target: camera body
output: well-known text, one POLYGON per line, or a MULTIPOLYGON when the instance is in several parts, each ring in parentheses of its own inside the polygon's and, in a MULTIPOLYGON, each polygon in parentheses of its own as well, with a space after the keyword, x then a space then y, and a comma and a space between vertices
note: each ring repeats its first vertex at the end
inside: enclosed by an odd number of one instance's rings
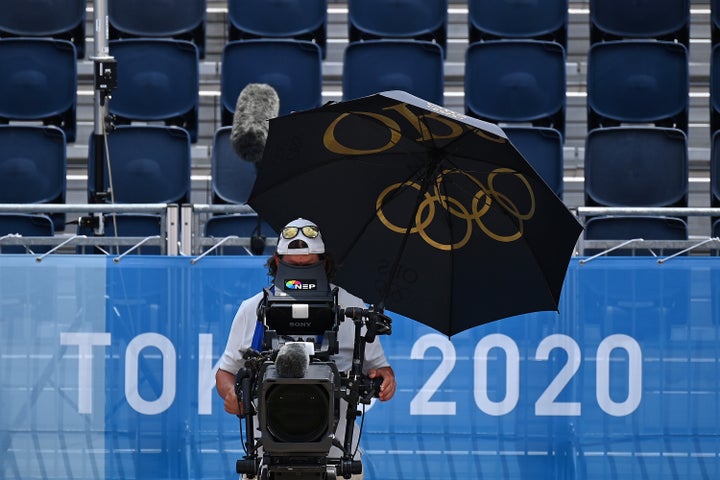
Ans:
POLYGON ((244 445, 247 455, 236 463, 236 471, 251 478, 257 476, 264 480, 296 480, 348 478, 353 474, 362 473, 362 463, 354 458, 353 433, 359 404, 369 404, 379 389, 379 383, 362 374, 365 343, 373 341, 376 334, 390 334, 389 318, 370 309, 341 309, 338 304, 338 288, 331 289, 322 265, 294 266, 279 262, 274 289, 264 289, 264 297, 257 310, 258 318, 265 325, 262 352, 248 351, 245 355, 245 367, 236 375, 236 391, 243 406, 246 438, 244 445), (352 321, 356 325, 351 372, 340 372, 331 356, 339 352, 338 331, 342 321, 352 321), (347 402, 345 432, 336 432, 342 413, 341 401, 347 402), (333 446, 341 452, 340 456, 329 457, 333 446), (259 438, 255 439, 255 413, 259 426, 259 438), (378 320, 388 328, 378 333, 378 320), (365 325, 365 335, 360 334, 365 325))

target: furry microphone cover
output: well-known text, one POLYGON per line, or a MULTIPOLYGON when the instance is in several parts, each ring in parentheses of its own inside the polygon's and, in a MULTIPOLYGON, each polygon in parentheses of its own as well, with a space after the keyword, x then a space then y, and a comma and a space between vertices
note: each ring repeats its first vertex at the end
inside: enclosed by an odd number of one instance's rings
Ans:
POLYGON ((279 377, 286 378, 303 378, 307 371, 309 363, 309 356, 303 344, 299 343, 287 343, 280 348, 276 360, 276 370, 279 377))
POLYGON ((240 157, 257 164, 261 160, 268 134, 269 126, 269 119, 276 117, 279 112, 279 96, 273 87, 267 84, 256 83, 258 84, 248 84, 239 94, 236 105, 230 139, 234 150, 240 157))

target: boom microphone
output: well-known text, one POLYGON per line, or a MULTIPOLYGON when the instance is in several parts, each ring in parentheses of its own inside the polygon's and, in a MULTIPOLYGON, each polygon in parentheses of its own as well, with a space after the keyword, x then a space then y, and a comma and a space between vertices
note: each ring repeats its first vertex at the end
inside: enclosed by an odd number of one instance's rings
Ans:
POLYGON ((275 363, 277 373, 280 378, 303 378, 307 371, 309 363, 309 356, 303 343, 291 342, 283 345, 279 351, 275 363))
POLYGON ((230 137, 231 143, 238 156, 254 163, 259 163, 262 157, 269 130, 269 120, 279 115, 279 96, 273 87, 267 84, 259 83, 251 83, 244 87, 240 93, 237 100, 230 137))

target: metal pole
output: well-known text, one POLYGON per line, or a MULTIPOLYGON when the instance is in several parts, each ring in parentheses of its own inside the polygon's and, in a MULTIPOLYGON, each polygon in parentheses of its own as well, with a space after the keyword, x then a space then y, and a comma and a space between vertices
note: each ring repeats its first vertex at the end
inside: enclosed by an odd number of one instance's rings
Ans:
POLYGON ((94 85, 95 89, 94 108, 94 126, 93 139, 95 152, 93 160, 95 169, 94 176, 94 197, 92 201, 96 203, 104 202, 108 193, 104 187, 104 149, 106 132, 106 123, 108 116, 108 102, 111 90, 116 86, 116 63, 114 58, 110 56, 108 43, 109 35, 107 0, 94 0, 94 54, 91 58, 94 65, 94 85))

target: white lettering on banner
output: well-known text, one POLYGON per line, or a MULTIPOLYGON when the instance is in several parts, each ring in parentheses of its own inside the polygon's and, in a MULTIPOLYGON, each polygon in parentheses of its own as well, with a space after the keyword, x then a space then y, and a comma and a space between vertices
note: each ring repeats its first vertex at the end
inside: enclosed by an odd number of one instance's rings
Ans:
POLYGON ((429 334, 421 337, 414 344, 410 355, 410 359, 423 359, 426 351, 431 348, 439 349, 442 355, 441 363, 410 403, 410 409, 411 415, 456 415, 456 402, 449 402, 431 401, 430 399, 453 369, 456 360, 454 347, 448 338, 437 334, 429 334))
POLYGON ((476 346, 474 354, 475 380, 474 396, 476 404, 480 410, 489 415, 496 416, 506 415, 516 407, 519 399, 519 367, 520 359, 519 350, 512 338, 502 334, 491 334, 481 339, 476 346), (500 402, 492 401, 488 395, 488 369, 487 365, 489 352, 494 348, 499 348, 505 352, 506 374, 505 396, 500 402))
POLYGON ((638 408, 642 395, 642 352, 640 346, 634 338, 622 334, 617 334, 606 337, 600 344, 597 351, 596 368, 596 380, 597 384, 596 395, 597 400, 603 411, 614 416, 624 416, 630 414, 638 408), (628 356, 628 396, 623 402, 615 402, 610 396, 610 369, 611 355, 614 349, 624 350, 628 356))
MULTIPOLYGON (((156 415, 166 411, 175 402, 177 379, 177 357, 174 345, 167 337, 157 333, 143 333, 130 340, 125 352, 125 393, 128 405, 138 413, 156 415), (159 396, 153 399, 142 398, 139 391, 140 363, 141 354, 146 347, 158 349, 162 367, 162 379, 159 396)), ((519 403, 521 380, 521 355, 515 340, 507 335, 497 333, 488 335, 479 340, 473 352, 472 391, 476 407, 487 415, 500 416, 512 413, 519 403), (504 353, 504 362, 505 382, 491 388, 504 393, 502 399, 492 399, 489 394, 491 387, 489 383, 490 360, 498 361, 501 357, 492 355, 494 348, 504 353)), ((635 339, 626 335, 617 334, 608 336, 599 343, 595 359, 596 399, 601 410, 611 416, 628 416, 638 409, 642 401, 643 356, 641 347, 635 339), (628 384, 626 398, 613 398, 611 394, 612 380, 628 384), (611 377, 611 364, 627 368, 625 379, 616 373, 611 377), (617 355, 611 358, 616 351, 624 352, 624 358, 617 355)), ((580 416, 582 409, 581 402, 557 400, 580 371, 583 357, 580 346, 571 337, 561 334, 553 334, 540 340, 533 359, 529 357, 526 361, 549 362, 559 363, 557 354, 551 357, 551 352, 557 349, 565 353, 566 359, 535 401, 535 416, 580 416)), ((455 416, 457 412, 457 401, 432 400, 455 369, 457 360, 455 345, 445 336, 433 333, 421 336, 414 342, 409 356, 411 360, 435 359, 432 351, 439 352, 439 363, 412 398, 409 407, 410 415, 434 415, 455 416)), ((94 348, 111 346, 111 334, 104 332, 63 332, 60 336, 61 345, 78 346, 78 414, 93 414, 93 377, 94 348)), ((213 361, 213 334, 198 334, 198 380, 197 391, 198 415, 211 415, 212 411, 215 373, 218 367, 213 361)))
POLYGON ((100 332, 101 333, 89 332, 61 332, 60 339, 60 345, 74 345, 78 346, 78 413, 83 414, 92 414, 93 370, 92 365, 93 355, 92 346, 109 346, 111 343, 111 337, 110 333, 100 332))
POLYGON ((160 414, 169 408, 174 401, 176 389, 176 353, 172 342, 165 336, 155 333, 143 333, 132 339, 126 348, 125 367, 125 394, 128 402, 133 409, 140 413, 148 415, 160 414), (163 364, 161 393, 156 400, 147 400, 141 397, 138 386, 139 368, 139 361, 141 350, 152 347, 157 348, 160 352, 163 364))
MULTIPOLYGON (((520 392, 520 356, 518 347, 511 337, 501 334, 490 334, 478 341, 474 354, 474 382, 473 391, 476 405, 484 413, 494 416, 509 414, 517 405, 520 392), (490 400, 488 393, 488 361, 490 350, 499 347, 505 354, 505 397, 499 401, 490 400)), ((642 398, 642 350, 636 340, 626 335, 616 334, 606 338, 598 345, 596 367, 596 400, 603 412, 615 416, 631 415, 639 406, 642 398), (627 383, 629 387, 627 397, 624 401, 617 402, 610 397, 610 355, 616 349, 625 350, 628 358, 627 383)), ((548 362, 551 350, 560 349, 567 353, 567 361, 538 398, 535 405, 535 414, 539 416, 577 416, 581 414, 581 402, 560 402, 555 400, 580 369, 582 357, 581 349, 570 336, 554 333, 541 341, 537 349, 535 360, 548 362)), ((429 399, 442 388, 443 381, 449 376, 457 358, 454 345, 445 337, 435 334, 428 334, 419 338, 412 347, 411 359, 423 359, 425 352, 433 347, 439 349, 443 357, 440 364, 411 402, 410 415, 454 415, 456 402, 433 402, 429 399)))
POLYGON ((201 415, 212 415, 212 397, 215 386, 215 373, 217 370, 217 365, 213 365, 212 360, 212 348, 213 334, 199 334, 198 365, 198 413, 201 415))
POLYGON ((581 360, 581 349, 574 340, 566 335, 554 334, 543 339, 536 351, 536 360, 550 361, 550 352, 555 349, 564 350, 567 354, 567 361, 562 368, 538 399, 535 405, 535 415, 540 416, 581 416, 581 402, 557 402, 556 399, 580 368, 581 360))

